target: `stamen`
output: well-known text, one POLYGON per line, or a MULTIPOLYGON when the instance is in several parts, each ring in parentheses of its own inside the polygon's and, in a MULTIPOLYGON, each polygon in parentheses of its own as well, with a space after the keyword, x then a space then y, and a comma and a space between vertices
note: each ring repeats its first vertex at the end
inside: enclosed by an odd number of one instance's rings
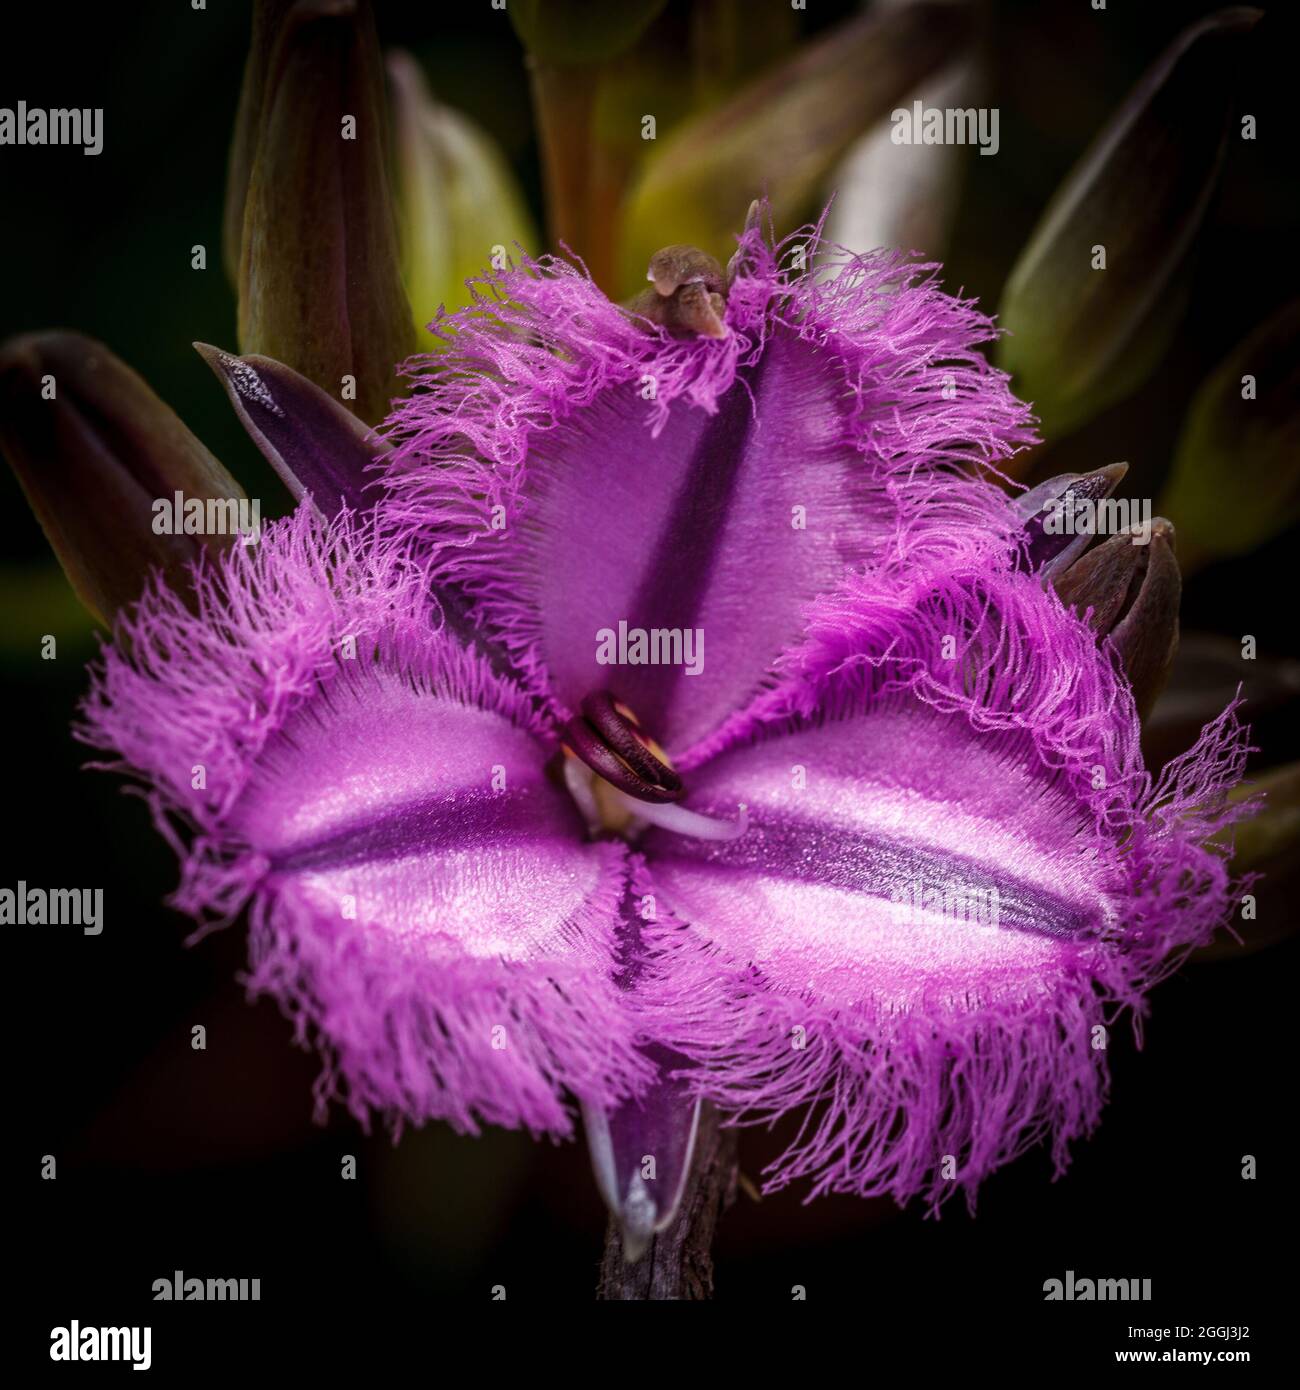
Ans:
POLYGON ((563 774, 566 785, 585 820, 590 831, 595 834, 601 827, 602 823, 601 813, 592 786, 590 772, 584 767, 580 767, 576 759, 563 757, 563 774))
POLYGON ((684 791, 680 775, 652 753, 637 732, 635 717, 607 692, 594 692, 582 701, 581 712, 566 725, 562 736, 565 747, 615 788, 642 803, 662 803, 678 800, 684 791))
POLYGON ((632 815, 666 830, 692 838, 716 841, 730 841, 741 837, 748 828, 748 807, 742 802, 738 807, 738 820, 731 822, 697 813, 679 805, 650 804, 643 801, 635 801, 616 789, 614 795, 632 815))
POLYGON ((564 779, 593 831, 600 825, 622 832, 636 829, 636 822, 652 824, 681 835, 703 840, 730 841, 744 834, 748 826, 748 809, 741 804, 737 821, 725 821, 673 804, 685 793, 681 777, 653 751, 654 745, 640 733, 636 715, 605 690, 588 695, 581 703, 580 713, 566 725, 561 739, 566 753, 564 779), (601 780, 593 782, 578 765, 580 761, 601 780))

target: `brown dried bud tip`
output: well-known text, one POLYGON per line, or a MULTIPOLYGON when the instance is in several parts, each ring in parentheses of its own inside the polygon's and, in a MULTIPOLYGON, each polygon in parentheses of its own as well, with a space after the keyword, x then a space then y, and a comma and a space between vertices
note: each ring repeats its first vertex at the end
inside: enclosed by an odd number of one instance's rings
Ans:
POLYGON ((670 330, 721 339, 726 337, 725 312, 725 281, 721 265, 715 258, 693 246, 675 245, 659 250, 650 260, 647 277, 654 287, 637 296, 628 306, 637 314, 670 330))
POLYGON ((702 284, 710 291, 720 292, 723 287, 722 268, 716 259, 695 247, 684 245, 675 245, 659 250, 650 260, 647 276, 660 296, 671 297, 680 287, 691 284, 702 284))

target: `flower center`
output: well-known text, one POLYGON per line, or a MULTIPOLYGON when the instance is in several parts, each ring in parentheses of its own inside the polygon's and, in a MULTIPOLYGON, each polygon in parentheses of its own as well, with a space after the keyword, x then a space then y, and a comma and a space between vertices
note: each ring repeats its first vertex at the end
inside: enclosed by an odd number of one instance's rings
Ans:
POLYGON ((674 804, 686 794, 684 784, 657 743, 642 732, 635 714, 607 691, 596 691, 583 698, 579 712, 565 726, 562 736, 565 781, 593 831, 606 830, 631 838, 649 823, 696 838, 727 841, 743 834, 748 822, 746 808, 741 805, 737 822, 720 821, 674 804))

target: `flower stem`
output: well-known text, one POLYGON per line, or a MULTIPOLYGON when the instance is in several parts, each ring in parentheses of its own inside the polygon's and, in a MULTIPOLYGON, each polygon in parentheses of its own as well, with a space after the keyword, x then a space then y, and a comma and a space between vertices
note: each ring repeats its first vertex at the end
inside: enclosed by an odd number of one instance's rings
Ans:
POLYGON ((734 1200, 737 1184, 737 1130, 720 1126, 715 1110, 706 1104, 702 1109, 693 1165, 687 1188, 674 1222, 654 1239, 639 1261, 630 1265, 624 1260, 621 1237, 615 1220, 609 1223, 597 1292, 600 1301, 701 1301, 713 1296, 712 1245, 718 1219, 734 1200))
POLYGON ((595 106, 600 82, 608 70, 601 64, 566 66, 534 59, 530 63, 532 92, 540 139, 548 224, 549 249, 559 251, 562 243, 581 257, 596 283, 612 294, 616 291, 614 257, 623 188, 629 171, 625 160, 599 142, 594 129, 595 106))

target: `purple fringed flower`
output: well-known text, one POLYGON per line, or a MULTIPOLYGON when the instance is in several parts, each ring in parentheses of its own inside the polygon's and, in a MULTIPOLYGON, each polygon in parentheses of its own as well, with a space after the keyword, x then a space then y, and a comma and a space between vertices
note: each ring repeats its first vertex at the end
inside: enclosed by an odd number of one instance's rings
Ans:
POLYGON ((611 675, 597 660, 599 631, 618 628, 702 630, 706 645, 703 672, 630 665, 618 670, 618 694, 675 758, 716 730, 761 688, 774 660, 803 634, 803 606, 857 566, 896 570, 1004 553, 1015 521, 1000 492, 969 475, 1033 441, 1027 411, 976 349, 994 330, 970 303, 940 293, 928 267, 887 251, 859 257, 823 247, 811 228, 773 249, 755 227, 742 237, 732 267, 723 339, 677 336, 629 316, 568 263, 546 258, 485 281, 472 308, 431 325, 452 349, 408 364, 420 390, 397 406, 385 429, 394 449, 385 476, 396 522, 436 557, 435 576, 473 598, 482 625, 505 644, 528 683, 564 719, 611 675), (810 268, 794 275, 780 268, 791 259, 810 268))
POLYGON ((448 349, 411 367, 420 387, 389 420, 384 497, 374 518, 301 511, 198 574, 192 607, 156 586, 123 622, 95 677, 81 733, 149 783, 159 821, 184 856, 178 906, 205 920, 250 909, 254 987, 275 994, 327 1056, 321 1101, 341 1090, 354 1113, 571 1132, 566 1092, 583 1102, 605 1195, 641 1237, 670 1218, 689 1158, 693 1097, 752 1120, 807 1106, 803 1129, 768 1181, 939 1202, 1045 1137, 1062 1165, 1067 1143, 1095 1123, 1107 1083, 1099 1030, 1228 916, 1232 890, 1217 832, 1247 750, 1232 708, 1154 782, 1141 764, 1137 711, 1117 655, 1029 569, 1022 516, 980 473, 1030 440, 1027 412, 975 349, 992 325, 916 266, 888 253, 839 261, 808 232, 773 250, 751 229, 732 264, 721 337, 685 338, 631 317, 562 261, 530 262, 483 285, 474 307, 435 324, 448 349), (603 663, 611 634, 703 633, 700 664, 603 663), (660 1198, 650 1200, 634 1169, 643 1152, 662 1153, 660 1198), (811 270, 785 273, 797 246, 811 270))

